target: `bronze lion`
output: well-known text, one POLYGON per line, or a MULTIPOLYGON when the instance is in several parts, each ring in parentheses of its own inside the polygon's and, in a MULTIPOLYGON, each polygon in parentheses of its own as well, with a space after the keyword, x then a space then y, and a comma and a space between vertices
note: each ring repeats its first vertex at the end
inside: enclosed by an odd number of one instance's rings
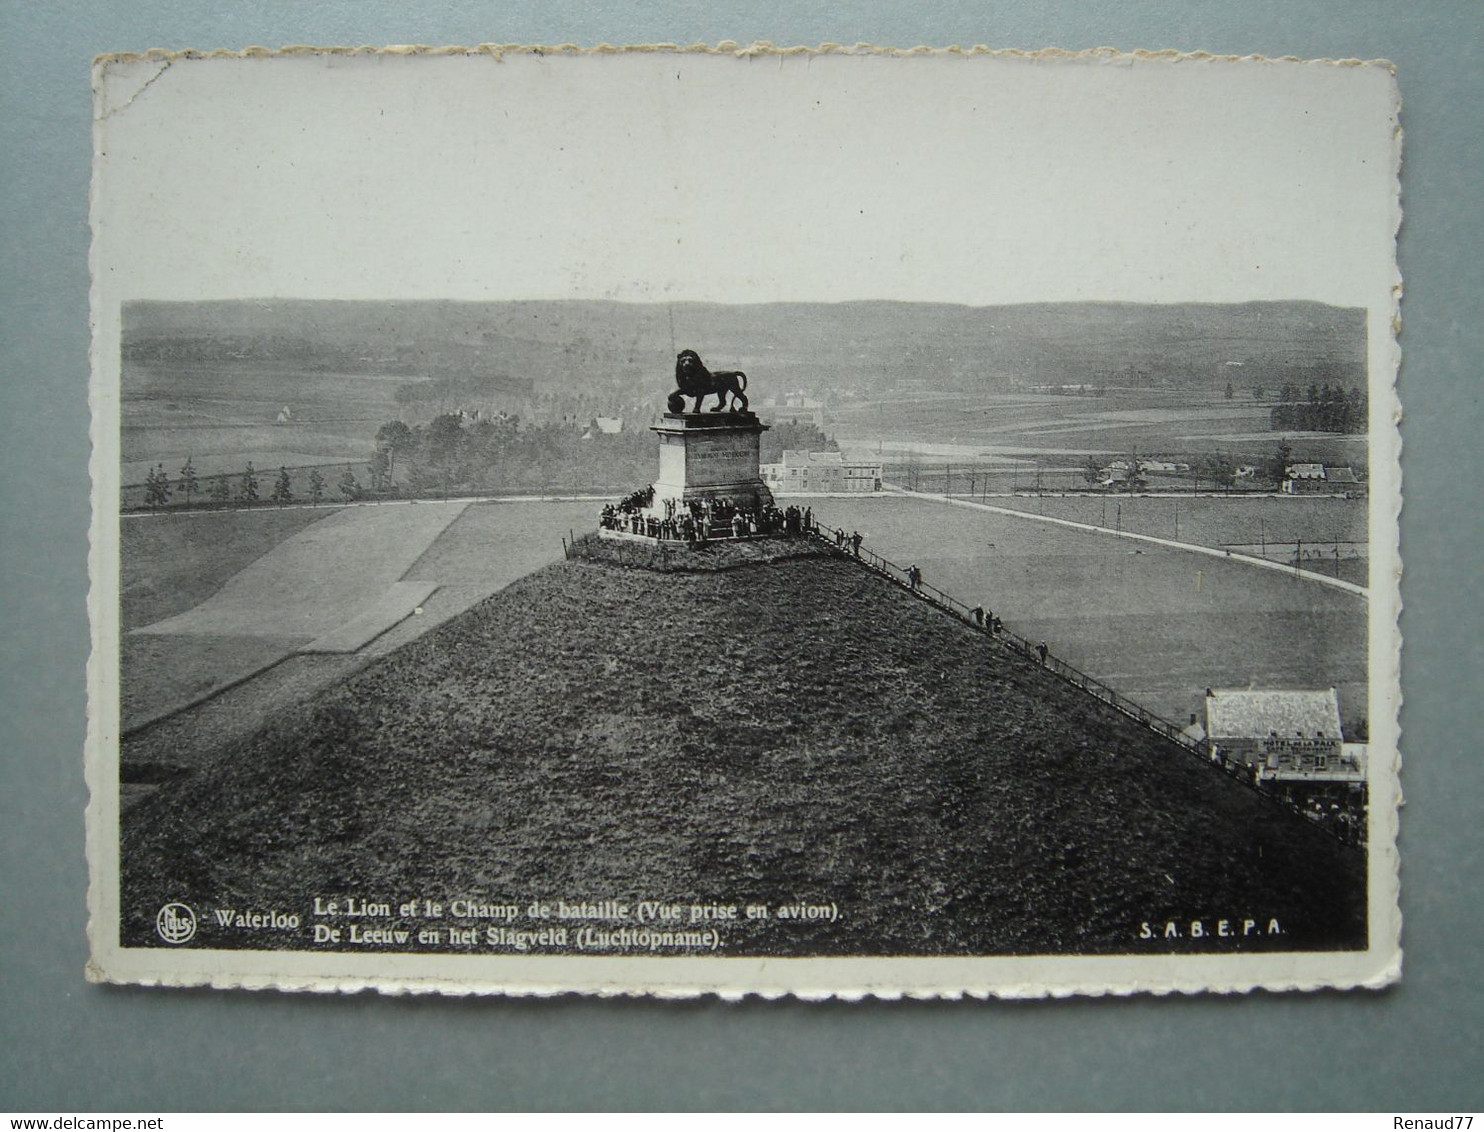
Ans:
POLYGON ((728 410, 730 400, 733 411, 747 411, 748 402, 745 392, 747 381, 746 374, 740 371, 709 371, 695 350, 685 349, 677 355, 675 376, 677 389, 669 395, 667 406, 672 413, 684 412, 684 397, 692 397, 695 401, 694 412, 700 412, 707 397, 713 395, 717 396, 717 403, 712 412, 728 410))

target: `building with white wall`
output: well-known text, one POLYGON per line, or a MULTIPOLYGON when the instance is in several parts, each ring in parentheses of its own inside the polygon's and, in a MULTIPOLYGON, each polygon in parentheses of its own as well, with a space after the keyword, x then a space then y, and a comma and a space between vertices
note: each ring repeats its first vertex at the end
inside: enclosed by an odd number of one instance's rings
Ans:
POLYGON ((873 492, 881 489, 881 462, 846 458, 841 452, 810 452, 799 450, 784 450, 782 461, 760 465, 760 472, 766 485, 776 493, 815 494, 873 492))

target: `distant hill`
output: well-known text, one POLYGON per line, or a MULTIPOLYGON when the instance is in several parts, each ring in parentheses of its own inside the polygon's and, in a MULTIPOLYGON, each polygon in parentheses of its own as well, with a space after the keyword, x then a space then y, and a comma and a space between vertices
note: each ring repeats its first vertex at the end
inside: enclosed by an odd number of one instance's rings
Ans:
MULTIPOLYGON (((526 906, 533 900, 836 905, 837 920, 745 920, 725 926, 721 954, 1002 954, 1365 947, 1365 860, 1309 824, 848 560, 821 555, 715 572, 673 575, 578 560, 547 567, 296 708, 123 815, 122 892, 125 944, 148 944, 162 902, 307 912, 313 896, 458 898, 526 906), (1163 940, 1164 923, 1194 919, 1280 921, 1280 936, 1163 940)), ((306 946, 296 935, 234 937, 203 916, 200 940, 206 946, 306 946)))
POLYGON ((124 359, 153 365, 212 362, 426 379, 450 377, 537 391, 571 387, 576 382, 666 382, 676 348, 693 347, 718 368, 744 368, 765 392, 792 389, 877 391, 915 386, 980 391, 1065 382, 1216 390, 1227 384, 1364 384, 1365 312, 1309 302, 1186 304, 1067 303, 982 307, 907 302, 783 303, 740 305, 697 303, 651 304, 586 301, 464 302, 258 300, 192 303, 134 302, 124 306, 124 359))

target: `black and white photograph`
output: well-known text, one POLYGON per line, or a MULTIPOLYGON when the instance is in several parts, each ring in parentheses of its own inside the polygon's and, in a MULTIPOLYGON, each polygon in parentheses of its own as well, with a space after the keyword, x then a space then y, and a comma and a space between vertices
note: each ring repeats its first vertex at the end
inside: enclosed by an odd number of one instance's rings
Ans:
POLYGON ((1398 978, 1399 455, 1396 346, 1399 99, 1388 65, 1155 54, 722 47, 713 48, 356 50, 118 55, 94 63, 91 658, 88 720, 91 978, 120 983, 529 994, 1044 996, 1079 993, 1382 987, 1398 978))

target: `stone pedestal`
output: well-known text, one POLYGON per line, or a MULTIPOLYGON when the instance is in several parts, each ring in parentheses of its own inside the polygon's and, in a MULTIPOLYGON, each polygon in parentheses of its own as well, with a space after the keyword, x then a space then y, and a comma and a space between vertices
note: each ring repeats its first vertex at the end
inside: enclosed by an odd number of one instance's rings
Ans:
POLYGON ((726 498, 745 506, 765 506, 774 502, 771 493, 761 479, 759 467, 760 435, 766 428, 752 412, 703 412, 699 413, 666 413, 661 424, 650 426, 660 439, 660 465, 655 487, 654 509, 661 510, 667 498, 681 501, 726 498))

